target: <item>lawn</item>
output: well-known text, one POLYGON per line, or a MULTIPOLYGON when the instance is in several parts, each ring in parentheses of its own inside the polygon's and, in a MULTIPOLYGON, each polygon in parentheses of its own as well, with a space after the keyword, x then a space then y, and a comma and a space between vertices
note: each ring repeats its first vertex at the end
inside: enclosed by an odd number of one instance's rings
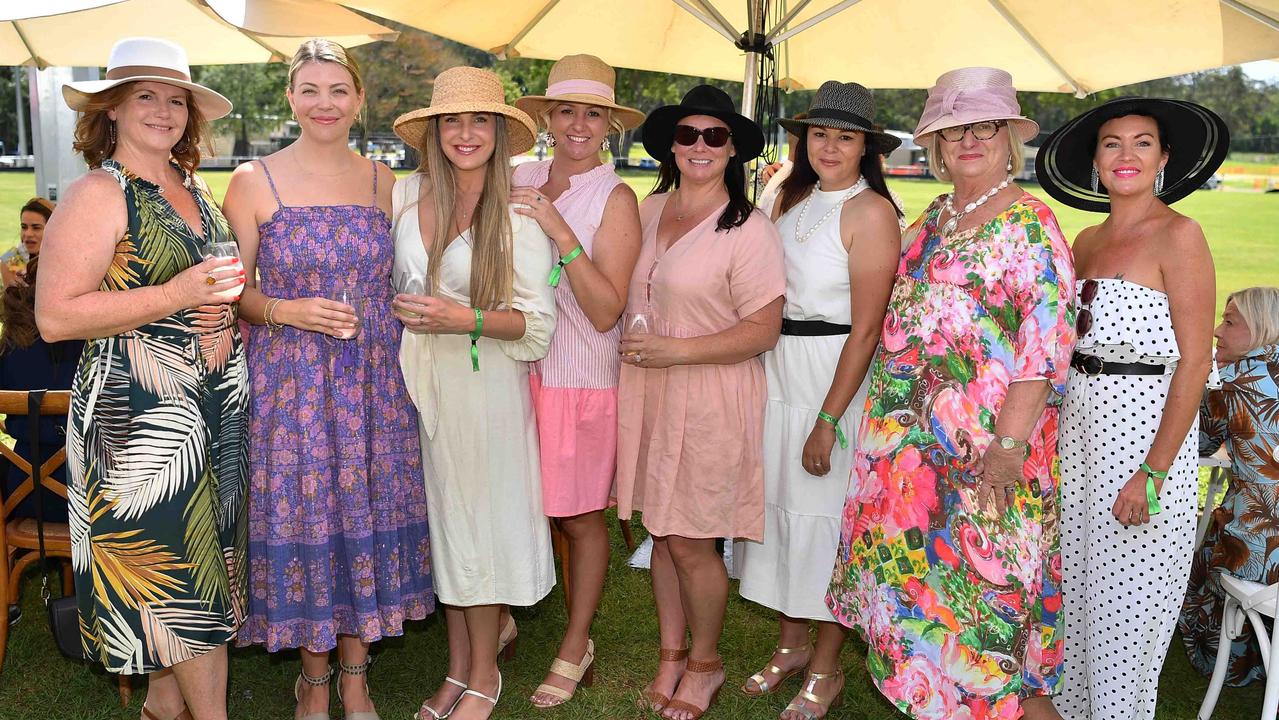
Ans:
MULTIPOLYGON (((612 565, 594 636, 600 657, 595 684, 562 709, 540 712, 526 700, 550 663, 566 617, 559 589, 537 607, 515 610, 521 629, 518 657, 503 666, 507 691, 494 718, 545 718, 552 720, 647 717, 632 702, 656 667, 656 625, 647 573, 625 566, 626 551, 615 531, 612 565)), ((142 694, 139 690, 129 709, 118 708, 113 676, 58 656, 47 629, 35 579, 28 577, 23 598, 25 617, 13 631, 0 683, 0 720, 111 720, 138 717, 142 694)), ((1279 216, 1279 196, 1224 192, 1200 192, 1177 206, 1203 223, 1216 257, 1220 301, 1230 289, 1279 281, 1279 256, 1274 247, 1279 216)), ((409 718, 425 695, 441 681, 445 667, 445 637, 442 622, 436 617, 410 624, 404 637, 382 642, 370 680, 383 718, 409 718)), ((800 685, 793 679, 777 696, 751 701, 734 688, 766 661, 775 639, 774 614, 737 597, 731 593, 722 647, 730 683, 707 720, 775 718, 800 685)), ((269 654, 257 648, 232 651, 229 716, 247 720, 292 718, 291 688, 298 668, 296 653, 269 654)), ((1195 715, 1208 681, 1190 669, 1176 638, 1162 676, 1159 720, 1191 720, 1195 715)), ((853 640, 844 653, 844 669, 848 676, 845 704, 828 716, 834 719, 861 720, 900 717, 871 686, 864 664, 865 646, 853 640)), ((31 193, 33 175, 0 173, 0 237, 16 238, 17 208, 31 193)), ((1259 716, 1262 688, 1225 689, 1215 718, 1246 718, 1259 716)), ((894 181, 892 186, 902 197, 911 217, 946 186, 927 181, 894 181)), ((1057 207, 1060 222, 1070 237, 1100 217, 1057 207)), ((655 175, 635 173, 626 178, 643 196, 650 188, 655 175)), ((230 175, 210 172, 207 178, 219 197, 230 175)))

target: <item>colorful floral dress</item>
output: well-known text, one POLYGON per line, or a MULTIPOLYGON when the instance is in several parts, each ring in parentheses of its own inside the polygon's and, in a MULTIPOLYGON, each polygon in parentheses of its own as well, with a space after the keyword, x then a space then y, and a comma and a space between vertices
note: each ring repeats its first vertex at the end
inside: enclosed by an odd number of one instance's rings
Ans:
MULTIPOLYGON (((1267 585, 1279 582, 1279 345, 1256 349, 1237 362, 1221 368, 1222 389, 1207 392, 1200 410, 1199 455, 1210 455, 1225 443, 1232 462, 1230 483, 1219 507, 1212 511, 1212 523, 1193 561, 1188 588, 1177 626, 1192 666, 1208 676, 1212 672, 1217 652, 1224 597, 1217 578, 1218 571, 1229 572, 1238 577, 1267 585)), ((1244 623, 1242 634, 1232 645, 1225 684, 1240 687, 1265 677, 1263 658, 1250 624, 1244 623)))
POLYGON ((1059 594, 1057 416, 1074 341, 1072 256, 1050 209, 1026 193, 1005 211, 980 227, 945 238, 936 228, 941 203, 936 201, 906 233, 913 239, 902 257, 869 382, 850 497, 845 505, 840 545, 827 602, 839 622, 858 629, 869 645, 868 668, 877 687, 902 712, 920 719, 1018 718, 1023 698, 1051 693, 1061 670, 1063 636, 1059 594), (1031 451, 1024 467, 1028 483, 1017 487, 1008 511, 998 518, 979 510, 971 468, 995 436, 995 422, 1011 382, 1042 380, 1052 384, 1048 403, 1029 439, 1031 451))
MULTIPOLYGON (((72 387, 67 446, 69 526, 82 641, 87 655, 118 674, 149 673, 201 655, 233 639, 245 613, 248 374, 234 304, 181 311, 136 329, 87 341, 72 387)), ((122 185, 129 224, 99 290, 113 292, 163 284, 201 260, 204 243, 235 240, 224 217, 198 177, 185 178, 201 214, 201 234, 198 238, 157 187, 110 159, 101 166, 122 185)))

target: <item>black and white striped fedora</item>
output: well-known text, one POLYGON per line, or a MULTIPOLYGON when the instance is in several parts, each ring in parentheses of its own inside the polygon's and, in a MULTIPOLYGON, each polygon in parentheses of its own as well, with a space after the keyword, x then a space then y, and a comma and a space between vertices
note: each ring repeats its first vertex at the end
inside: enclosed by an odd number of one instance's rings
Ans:
POLYGON ((901 139, 877 129, 874 121, 876 105, 872 91, 857 83, 840 83, 836 81, 827 81, 822 84, 815 94, 809 110, 802 116, 777 121, 789 132, 797 136, 805 134, 807 126, 815 126, 858 131, 865 133, 868 142, 879 154, 888 154, 901 144, 901 139))

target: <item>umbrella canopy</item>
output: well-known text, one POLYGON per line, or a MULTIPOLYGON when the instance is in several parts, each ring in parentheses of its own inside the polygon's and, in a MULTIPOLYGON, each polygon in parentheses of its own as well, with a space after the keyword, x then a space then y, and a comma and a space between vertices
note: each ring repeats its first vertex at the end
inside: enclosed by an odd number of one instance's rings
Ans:
POLYGON ((43 0, 33 4, 7 3, 0 10, 0 65, 34 64, 42 68, 49 65, 97 67, 104 63, 114 42, 123 37, 145 35, 171 40, 186 49, 192 65, 261 62, 290 58, 302 41, 311 37, 324 36, 350 47, 380 40, 394 40, 398 33, 337 5, 319 0, 43 0))
POLYGON ((333 0, 348 6, 502 55, 554 59, 570 53, 592 53, 616 66, 734 80, 744 79, 744 51, 736 44, 749 27, 756 40, 775 46, 781 86, 811 89, 832 78, 855 81, 871 87, 928 88, 941 73, 957 67, 978 65, 1000 67, 1012 72, 1018 89, 1086 94, 1139 81, 1279 56, 1279 0, 852 0, 486 0, 478 3, 449 0, 333 0))

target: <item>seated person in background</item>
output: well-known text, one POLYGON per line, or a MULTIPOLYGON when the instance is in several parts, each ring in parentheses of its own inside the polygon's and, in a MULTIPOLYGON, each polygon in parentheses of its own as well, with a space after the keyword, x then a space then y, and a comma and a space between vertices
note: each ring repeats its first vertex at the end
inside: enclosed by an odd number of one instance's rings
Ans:
MULTIPOLYGON (((41 338, 34 319, 35 281, 38 261, 34 257, 26 269, 26 284, 5 287, 0 303, 0 390, 70 389, 83 344, 81 340, 47 343, 41 338)), ((40 419, 42 456, 47 460, 65 445, 65 417, 45 416, 40 419)), ((8 434, 14 438, 16 453, 27 458, 31 424, 26 416, 8 417, 5 424, 8 434)), ((67 522, 66 499, 47 492, 43 497, 45 521, 67 522)), ((10 463, 3 462, 3 492, 6 497, 20 485, 27 475, 10 463)), ((30 496, 20 503, 12 515, 19 517, 35 517, 34 499, 30 496)), ((53 475, 61 482, 65 482, 64 468, 59 468, 53 475)))
POLYGON ((20 209, 20 241, 18 245, 0 255, 0 279, 5 287, 27 285, 26 268, 29 262, 38 256, 43 237, 45 226, 54 209, 54 203, 43 198, 33 197, 20 209))
MULTIPOLYGON (((1194 557, 1189 584, 1178 625, 1190 663, 1203 674, 1211 675, 1218 648, 1223 598, 1216 571, 1225 571, 1243 579, 1266 584, 1279 583, 1279 411, 1279 287, 1254 287, 1232 293, 1214 334, 1222 388, 1206 392, 1200 411, 1200 456, 1211 455, 1224 443, 1231 460, 1231 479, 1220 506, 1215 509, 1202 545, 1194 557)), ((1249 624, 1244 624, 1243 635, 1233 643, 1225 684, 1240 687, 1264 677, 1262 654, 1249 624)))

